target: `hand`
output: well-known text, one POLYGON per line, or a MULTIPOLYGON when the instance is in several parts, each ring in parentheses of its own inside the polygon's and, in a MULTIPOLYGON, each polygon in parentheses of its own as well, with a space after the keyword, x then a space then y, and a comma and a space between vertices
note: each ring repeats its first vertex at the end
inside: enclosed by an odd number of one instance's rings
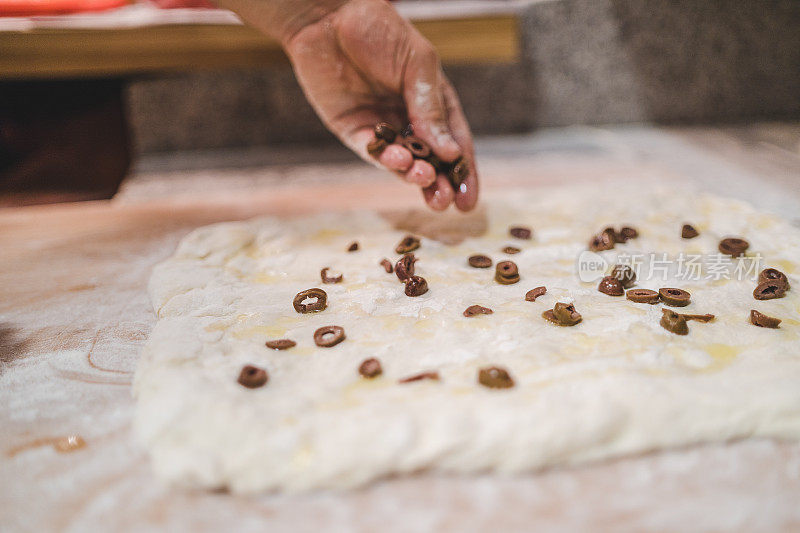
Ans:
POLYGON ((412 124, 415 135, 428 143, 440 160, 450 163, 463 154, 469 165, 469 174, 456 192, 444 175, 436 175, 434 167, 425 161, 414 160, 408 150, 398 145, 390 145, 379 158, 380 164, 398 174, 408 182, 422 187, 423 195, 429 206, 437 210, 444 210, 453 202, 462 211, 471 210, 477 201, 478 185, 472 137, 455 91, 442 72, 438 56, 430 43, 423 37, 384 0, 283 0, 261 3, 251 0, 220 0, 221 4, 235 10, 245 21, 280 39, 293 65, 296 75, 308 99, 324 123, 342 142, 367 161, 376 162, 367 154, 366 146, 373 138, 373 125, 385 121, 399 130, 408 123, 412 124))

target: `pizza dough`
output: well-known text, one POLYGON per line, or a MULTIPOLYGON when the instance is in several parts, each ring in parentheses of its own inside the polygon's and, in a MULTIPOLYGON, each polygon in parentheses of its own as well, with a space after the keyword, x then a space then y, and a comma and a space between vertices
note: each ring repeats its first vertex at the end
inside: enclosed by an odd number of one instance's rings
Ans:
MULTIPOLYGON (((158 321, 143 352, 135 380, 137 434, 151 454, 157 475, 171 483, 187 487, 224 488, 240 493, 353 487, 387 475, 425 471, 514 473, 694 443, 756 436, 800 438, 800 231, 787 222, 730 199, 664 190, 613 186, 603 194, 583 188, 518 193, 486 199, 484 211, 469 218, 411 213, 393 218, 367 212, 328 213, 289 220, 268 218, 202 227, 185 238, 172 258, 155 267, 149 289, 158 321), (689 322, 689 335, 677 336, 659 326, 662 305, 639 304, 597 292, 598 278, 576 273, 576 262, 592 236, 608 225, 636 226, 640 237, 598 255, 610 266, 638 253, 659 252, 640 267, 638 288, 678 287, 690 291, 692 303, 678 312, 716 314, 711 323, 689 322), (745 272, 746 280, 720 278, 716 244, 725 236, 741 236, 750 242, 749 256, 763 255, 761 266, 782 269, 795 287, 779 300, 755 301, 752 296, 758 269, 745 272), (415 228, 422 239, 416 273, 426 279, 431 290, 416 298, 407 297, 399 280, 378 264, 384 257, 396 262, 395 246, 408 231, 395 228, 398 223, 415 228), (494 269, 470 268, 466 258, 476 252, 517 263, 522 281, 504 286, 494 281, 494 269), (327 310, 299 315, 291 304, 297 292, 319 286, 329 294, 327 310), (575 327, 558 327, 540 316, 557 302, 573 302, 584 319, 575 327), (493 390, 477 383, 478 369, 494 365, 507 369, 516 386, 493 390), (688 279, 673 262, 664 273, 663 252, 668 258, 705 253, 699 279, 688 279), (333 348, 316 347, 313 331, 327 325, 343 326, 347 338, 333 348), (254 390, 236 383, 242 367, 249 364, 268 370, 269 382, 254 390), (779 329, 759 328, 748 323, 750 308, 783 319, 779 329), (371 380, 359 377, 358 366, 368 357, 380 360, 384 374, 371 380), (399 379, 425 371, 437 371, 442 379, 400 384, 399 379), (326 266, 344 275, 341 284, 321 284, 320 270, 326 266), (269 350, 265 341, 289 337, 298 344, 287 350, 269 350), (532 227, 531 241, 510 237, 509 226, 532 227), (462 314, 471 304, 491 308, 493 313, 467 318, 462 314), (701 235, 688 241, 679 236, 686 221, 698 229, 701 235), (525 292, 543 284, 548 292, 533 302, 525 301, 525 292), (508 244, 523 250, 511 256, 500 252, 508 244), (361 244, 357 252, 346 251, 352 240, 361 244)), ((733 259, 730 268, 748 262, 733 259)))

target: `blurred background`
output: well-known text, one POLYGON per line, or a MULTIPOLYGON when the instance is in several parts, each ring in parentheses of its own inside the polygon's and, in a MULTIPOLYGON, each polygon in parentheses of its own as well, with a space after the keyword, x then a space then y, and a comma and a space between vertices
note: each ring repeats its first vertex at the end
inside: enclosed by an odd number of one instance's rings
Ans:
MULTIPOLYGON (((0 1, 0 192, 4 206, 113 197, 124 181, 213 168, 258 168, 299 163, 355 160, 323 127, 300 90, 286 59, 277 44, 243 25, 230 12, 205 8, 202 0, 189 6, 180 0, 163 0, 159 4, 118 0, 0 1)), ((474 133, 481 138, 546 133, 547 142, 571 142, 573 147, 589 141, 580 126, 646 125, 656 127, 712 126, 746 143, 772 143, 783 156, 800 157, 797 123, 800 111, 800 3, 796 0, 674 0, 491 0, 402 0, 393 3, 439 50, 446 72, 457 89, 474 133)))

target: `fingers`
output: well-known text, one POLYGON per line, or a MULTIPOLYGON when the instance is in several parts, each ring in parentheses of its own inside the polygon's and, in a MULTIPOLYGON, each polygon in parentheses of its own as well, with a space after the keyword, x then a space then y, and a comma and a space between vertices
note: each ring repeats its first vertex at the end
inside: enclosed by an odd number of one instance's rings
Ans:
MULTIPOLYGON (((404 82, 404 96, 408 115, 416 135, 429 144, 435 154, 444 162, 451 162, 461 156, 465 157, 469 164, 469 172, 457 191, 453 191, 445 176, 438 176, 432 184, 425 186, 424 195, 427 203, 434 209, 443 210, 453 201, 460 211, 469 211, 476 205, 478 197, 478 178, 472 136, 456 92, 442 73, 438 58, 428 42, 420 36, 416 46, 412 46, 414 52, 408 62, 404 82)), ((406 180, 416 182, 407 173, 406 180)))
POLYGON ((421 160, 414 160, 410 152, 404 147, 397 145, 390 145, 384 151, 379 158, 379 162, 387 168, 396 172, 407 182, 423 187, 427 187, 433 184, 436 178, 436 173, 434 167, 428 162, 421 160))
POLYGON ((479 190, 477 166, 475 160, 473 139, 457 95, 454 89, 448 80, 444 78, 443 85, 443 92, 446 104, 449 121, 453 135, 463 151, 463 155, 469 164, 469 171, 467 176, 461 184, 455 194, 455 203, 457 208, 462 211, 468 211, 474 208, 477 202, 479 190))
MULTIPOLYGON (((447 176, 441 174, 437 175, 435 168, 430 162, 420 159, 414 159, 410 151, 406 148, 398 144, 392 144, 386 147, 377 159, 366 153, 366 145, 375 139, 373 129, 366 126, 347 136, 349 146, 367 160, 380 165, 396 173, 405 181, 423 188, 424 197, 429 206, 436 210, 445 210, 457 197, 447 176)), ((471 207, 475 202, 474 197, 461 204, 471 207)), ((472 179, 474 184, 475 172, 471 169, 467 180, 472 179)), ((472 193, 477 187, 471 186, 466 190, 463 183, 461 188, 472 193)))
MULTIPOLYGON (((422 160, 415 160, 408 149, 398 144, 391 144, 385 148, 377 159, 378 163, 389 170, 393 171, 406 181, 421 187, 427 187, 433 184, 436 179, 436 171, 430 163, 422 160)), ((366 153, 366 145, 374 139, 373 128, 365 127, 358 130, 348 137, 348 144, 355 151, 373 163, 376 160, 366 153)))
POLYGON ((421 160, 415 160, 409 170, 405 174, 404 179, 410 183, 412 183, 422 187, 428 187, 434 184, 437 178, 436 172, 433 166, 428 162, 421 160))
POLYGON ((400 123, 394 116, 383 118, 371 109, 363 109, 352 112, 347 112, 338 117, 341 121, 348 120, 353 122, 357 119, 359 124, 340 136, 347 145, 366 160, 379 165, 397 174, 405 181, 423 188, 426 201, 435 210, 444 210, 454 201, 459 210, 466 211, 470 210, 476 205, 478 194, 478 182, 471 134, 456 94, 447 80, 443 79, 440 90, 445 102, 449 123, 455 139, 460 146, 459 150, 467 160, 469 169, 467 176, 455 192, 446 176, 442 175, 437 176, 434 167, 429 162, 414 158, 408 149, 398 144, 392 144, 386 147, 376 159, 367 153, 367 145, 375 139, 373 127, 375 123, 390 120, 396 124, 400 123))
POLYGON ((410 170, 414 161, 410 152, 405 148, 401 146, 392 144, 388 146, 383 152, 378 159, 381 164, 390 170, 398 172, 405 172, 410 170))
MULTIPOLYGON (((375 139, 374 132, 374 125, 380 122, 387 122, 391 124, 400 124, 404 122, 393 108, 382 109, 369 105, 364 105, 345 109, 331 119, 327 126, 345 145, 367 162, 375 164, 376 160, 367 152, 367 146, 375 139)), ((411 161, 403 162, 403 153, 393 155, 391 150, 386 163, 377 161, 391 170, 405 171, 410 167, 411 161)))
POLYGON ((423 196, 427 204, 433 209, 439 211, 445 210, 453 201, 455 193, 447 178, 442 175, 437 175, 435 183, 423 189, 423 196))
POLYGON ((408 115, 416 135, 428 144, 439 158, 446 162, 452 162, 461 155, 462 151, 451 132, 445 100, 442 89, 444 79, 438 57, 431 44, 420 35, 416 34, 410 37, 412 43, 403 81, 403 97, 405 101, 408 115))

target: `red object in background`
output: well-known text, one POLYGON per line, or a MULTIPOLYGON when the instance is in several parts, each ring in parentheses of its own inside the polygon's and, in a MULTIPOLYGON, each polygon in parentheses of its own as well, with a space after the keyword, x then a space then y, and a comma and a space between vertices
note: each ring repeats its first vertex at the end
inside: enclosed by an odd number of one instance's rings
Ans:
POLYGON ((211 2, 206 0, 151 0, 151 2, 161 8, 167 9, 178 8, 208 8, 213 9, 218 7, 211 2))
POLYGON ((129 3, 128 0, 0 0, 0 16, 11 17, 21 17, 55 15, 82 12, 101 11, 123 6, 129 3))

